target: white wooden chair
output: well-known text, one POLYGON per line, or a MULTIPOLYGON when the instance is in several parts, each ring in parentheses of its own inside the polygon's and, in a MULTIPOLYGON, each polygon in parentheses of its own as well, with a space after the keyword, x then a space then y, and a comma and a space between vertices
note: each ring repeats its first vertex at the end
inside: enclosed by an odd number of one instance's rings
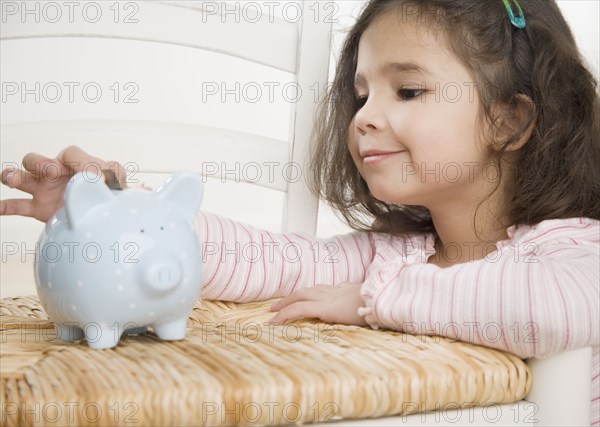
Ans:
POLYGON ((7 21, 2 28, 3 53, 14 60, 3 61, 5 108, 3 116, 3 159, 19 159, 24 152, 37 150, 52 155, 68 144, 77 144, 104 158, 126 159, 132 171, 143 173, 168 173, 180 169, 198 170, 210 178, 240 181, 249 180, 262 186, 285 193, 285 206, 281 229, 311 232, 315 229, 318 202, 306 188, 304 164, 316 105, 315 98, 327 83, 331 24, 323 24, 327 17, 318 2, 287 2, 256 9, 257 2, 179 2, 85 3, 73 11, 72 23, 66 18, 67 8, 62 9, 62 19, 55 22, 61 8, 39 2, 29 7, 16 3, 4 13, 7 21), (223 108, 220 98, 233 102, 236 111, 214 117, 209 108, 223 108), (147 67, 134 74, 127 70, 135 56, 147 67), (250 66, 251 77, 239 72, 227 73, 234 67, 250 66), (209 61, 219 64, 218 74, 207 74, 209 61), (221 122, 219 127, 206 126, 212 121, 221 122), (66 101, 71 87, 74 102, 66 101), (251 128, 250 132, 235 129, 245 125, 251 128), (261 127, 263 136, 251 131, 261 127), (279 12, 280 16, 267 15, 268 11, 279 12), (289 133, 276 132, 287 128, 289 133))
MULTIPOLYGON (((53 155, 69 144, 76 144, 102 158, 120 160, 134 176, 160 183, 166 174, 179 169, 194 169, 213 180, 248 181, 285 195, 280 230, 315 233, 319 203, 306 187, 306 160, 318 96, 327 85, 331 31, 331 3, 307 0, 263 5, 259 2, 108 2, 84 3, 70 11, 59 3, 34 2, 24 14, 25 2, 4 3, 1 39, 3 100, 1 157, 4 163, 18 162, 26 152, 33 151, 53 155), (219 64, 217 74, 210 74, 209 66, 219 64), (211 104, 219 96, 228 102, 211 104)), ((591 352, 589 348, 564 353, 543 361, 530 360, 534 386, 525 401, 493 408, 478 408, 342 423, 351 425, 589 425, 591 352)), ((3 240, 23 237, 20 220, 2 218, 3 240)), ((259 202, 234 200, 240 211, 254 210, 259 202)), ((268 216, 271 209, 268 205, 256 218, 268 216)), ((14 195, 3 188, 2 198, 14 195)))

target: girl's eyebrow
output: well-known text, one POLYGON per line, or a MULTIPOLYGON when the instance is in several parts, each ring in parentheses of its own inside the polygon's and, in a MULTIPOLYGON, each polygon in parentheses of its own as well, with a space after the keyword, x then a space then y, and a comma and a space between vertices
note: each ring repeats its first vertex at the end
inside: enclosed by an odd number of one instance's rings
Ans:
MULTIPOLYGON (((422 66, 414 62, 392 62, 390 63, 386 63, 381 66, 378 71, 381 74, 391 74, 404 72, 433 75, 429 70, 422 66)), ((364 85, 366 81, 363 75, 357 72, 355 76, 354 81, 355 86, 364 85)))

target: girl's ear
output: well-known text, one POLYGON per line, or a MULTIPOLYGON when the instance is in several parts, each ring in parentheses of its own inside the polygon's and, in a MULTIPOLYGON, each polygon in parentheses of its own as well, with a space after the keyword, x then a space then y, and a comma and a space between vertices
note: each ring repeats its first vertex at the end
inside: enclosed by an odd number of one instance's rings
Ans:
POLYGON ((498 109, 496 134, 494 140, 495 144, 498 148, 506 146, 505 151, 516 151, 522 148, 530 138, 535 126, 536 111, 534 102, 526 95, 522 94, 517 94, 509 104, 505 104, 498 109), (515 137, 518 138, 507 145, 505 144, 515 137))

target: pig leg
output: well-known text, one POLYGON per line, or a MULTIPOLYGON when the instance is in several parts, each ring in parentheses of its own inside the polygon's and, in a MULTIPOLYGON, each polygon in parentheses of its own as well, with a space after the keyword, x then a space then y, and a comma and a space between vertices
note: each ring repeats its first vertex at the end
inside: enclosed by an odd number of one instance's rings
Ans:
POLYGON ((153 326, 154 331, 159 338, 163 340, 181 340, 185 338, 186 327, 187 321, 187 316, 171 320, 159 322, 151 326, 153 326))
POLYGON ((84 338, 84 334, 82 329, 75 324, 71 323, 62 324, 60 323, 54 323, 57 338, 63 341, 73 342, 84 338))
POLYGON ((95 327, 86 327, 85 333, 87 342, 90 348, 95 349, 106 349, 114 347, 117 345, 123 333, 123 328, 116 323, 112 325, 104 324, 96 324, 95 327))

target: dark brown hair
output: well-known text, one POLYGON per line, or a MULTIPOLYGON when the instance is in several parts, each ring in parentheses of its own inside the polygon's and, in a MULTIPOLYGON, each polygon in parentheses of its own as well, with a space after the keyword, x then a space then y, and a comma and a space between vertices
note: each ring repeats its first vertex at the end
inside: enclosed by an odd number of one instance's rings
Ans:
POLYGON ((513 172, 507 193, 506 210, 502 214, 511 224, 535 224, 548 219, 579 217, 600 218, 600 129, 599 100, 595 78, 586 68, 576 46, 573 36, 556 3, 548 0, 518 0, 527 21, 525 29, 518 29, 511 25, 502 0, 370 0, 349 32, 342 49, 333 84, 320 108, 312 161, 312 189, 340 212, 351 227, 358 230, 372 230, 397 234, 412 231, 434 231, 429 209, 422 206, 401 206, 380 201, 373 197, 355 165, 347 147, 349 125, 359 108, 353 92, 359 42, 363 33, 376 18, 391 11, 399 13, 400 18, 435 26, 443 31, 450 49, 475 77, 483 116, 494 126, 499 118, 493 116, 494 106, 500 104, 514 106, 517 99, 527 99, 532 106, 529 121, 497 147, 493 160, 502 174, 500 164, 508 158, 507 147, 525 135, 530 135, 511 162, 513 172))

